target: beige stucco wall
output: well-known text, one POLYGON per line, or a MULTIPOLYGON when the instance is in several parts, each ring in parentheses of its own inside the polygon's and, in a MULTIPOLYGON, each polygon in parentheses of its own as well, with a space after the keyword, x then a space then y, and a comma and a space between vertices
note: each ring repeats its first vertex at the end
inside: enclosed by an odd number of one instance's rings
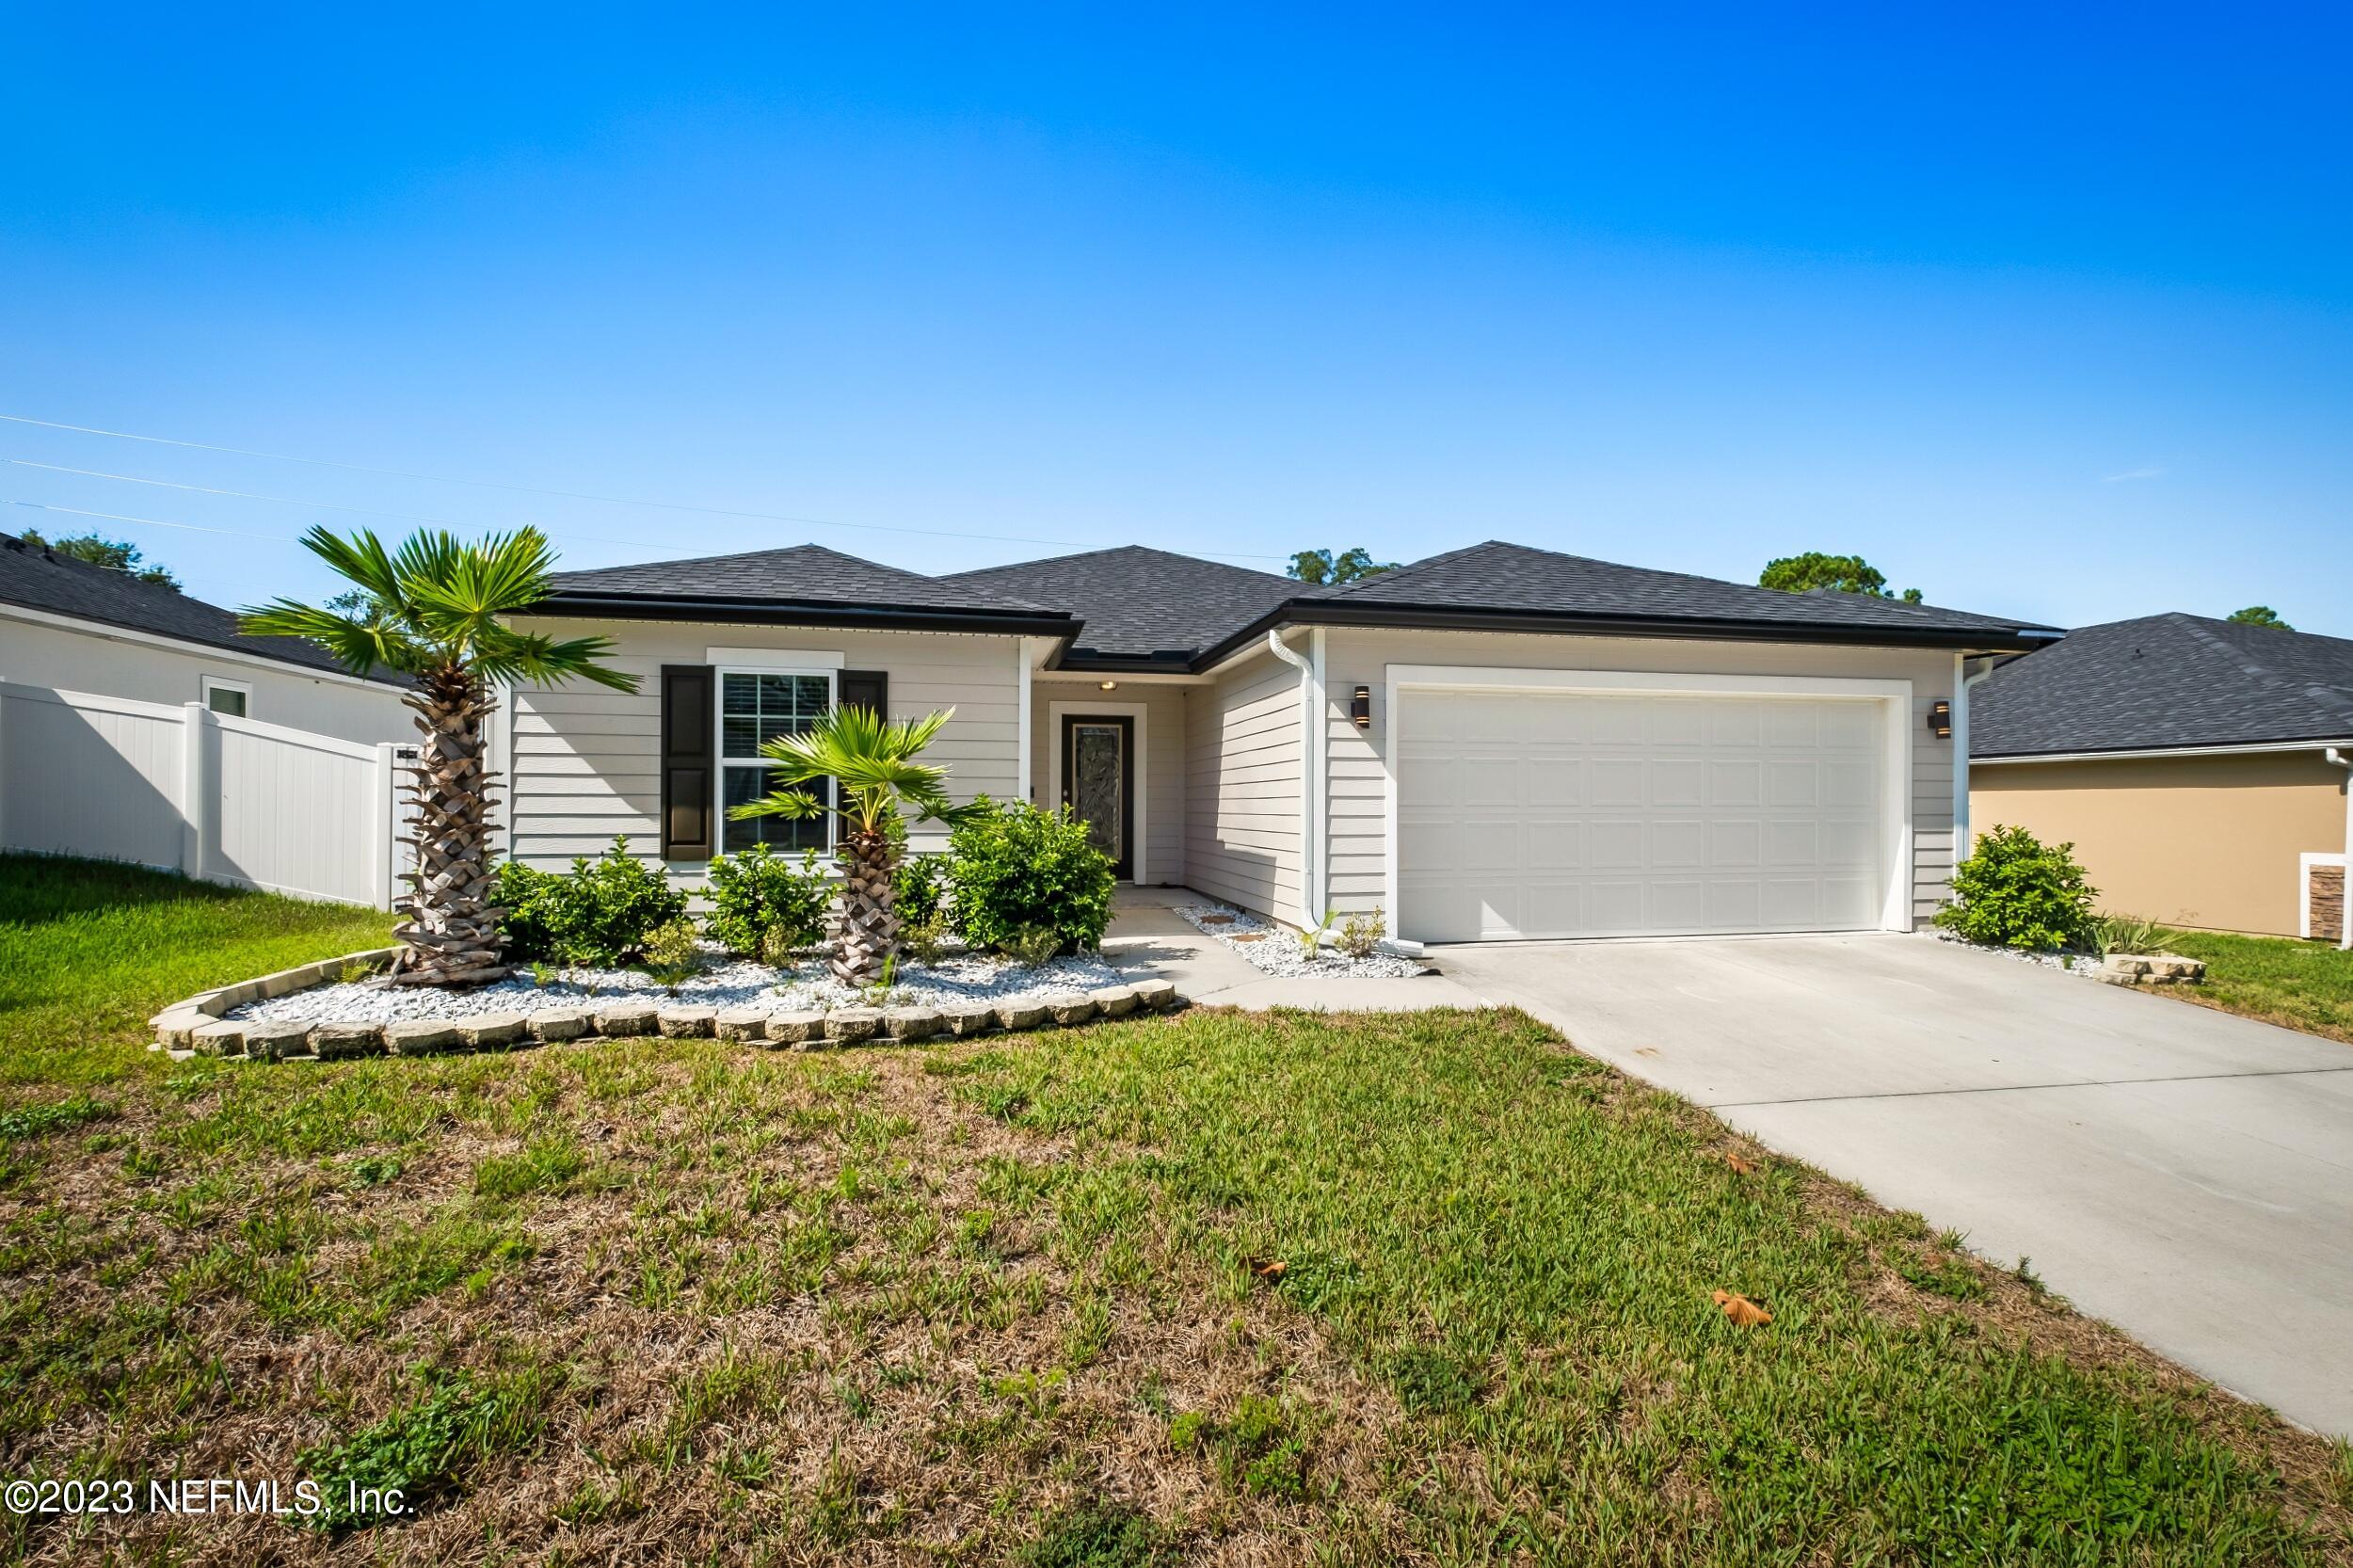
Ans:
POLYGON ((2297 934, 2299 854, 2345 849, 2345 771, 2329 765, 2315 752, 1977 765, 1971 773, 1971 821, 1979 834, 1998 824, 2024 825, 2046 842, 2073 841, 2105 912, 2129 914, 2190 927, 2287 936, 2297 934))
POLYGON ((1186 881, 1190 887, 1238 906, 1295 922, 1301 892, 1301 753, 1298 672, 1266 653, 1241 662, 1212 683, 1187 691, 1186 881))
POLYGON ((363 744, 413 740, 416 732, 397 690, 386 684, 308 675, 280 663, 203 649, 195 645, 163 645, 24 620, 0 613, 0 680, 172 705, 202 700, 205 675, 250 687, 248 718, 363 744))
MULTIPOLYGON (((901 720, 952 707, 956 712, 926 756, 949 767, 952 797, 1018 798, 1021 639, 1014 636, 688 623, 546 619, 533 621, 533 629, 561 638, 600 633, 616 644, 606 663, 641 678, 641 690, 632 695, 580 681, 515 694, 511 734, 512 856, 556 870, 577 856, 600 854, 617 833, 631 836, 633 850, 660 854, 660 667, 666 664, 704 664, 714 647, 840 655, 845 669, 888 671, 889 719, 901 720)), ((922 849, 944 846, 945 830, 928 824, 912 828, 909 840, 922 849)), ((680 886, 700 887, 705 865, 680 862, 670 869, 680 886)))
POLYGON ((1930 703, 1954 695, 1954 655, 1931 650, 1561 635, 1334 629, 1325 633, 1330 792, 1330 903, 1343 913, 1369 909, 1385 898, 1386 857, 1384 784, 1387 770, 1386 668, 1393 664, 1873 679, 1910 681, 1912 906, 1915 922, 1929 920, 1948 895, 1953 847, 1953 744, 1931 734, 1924 722, 1930 703), (1360 731, 1349 717, 1348 703, 1355 684, 1369 685, 1373 695, 1372 725, 1360 731))
POLYGON ((1054 715, 1055 704, 1084 712, 1123 714, 1136 720, 1137 746, 1144 756, 1137 797, 1143 853, 1137 878, 1146 885, 1183 886, 1186 881, 1187 720, 1186 687, 1169 683, 1119 680, 1113 692, 1101 692, 1098 678, 1080 680, 1039 678, 1032 686, 1032 794, 1037 804, 1049 808, 1060 804, 1054 790, 1061 728, 1054 715))

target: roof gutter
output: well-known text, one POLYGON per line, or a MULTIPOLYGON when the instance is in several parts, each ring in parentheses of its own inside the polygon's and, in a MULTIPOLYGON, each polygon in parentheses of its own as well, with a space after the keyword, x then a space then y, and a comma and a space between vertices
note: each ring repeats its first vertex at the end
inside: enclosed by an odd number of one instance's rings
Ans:
MULTIPOLYGON (((1975 654, 2025 653, 2057 641, 2064 633, 2055 629, 2015 628, 2006 632, 1945 628, 1864 627, 1842 623, 1772 622, 1728 618, 1521 613, 1447 607, 1358 604, 1328 600, 1292 599, 1190 660, 1193 673, 1213 666, 1276 628, 1292 625, 1586 635, 1961 649, 1975 654)), ((1089 660, 1084 667, 1103 667, 1089 660)))
POLYGON ((1083 623, 1068 614, 948 610, 889 605, 852 605, 763 599, 659 597, 561 590, 512 614, 517 616, 856 628, 1050 636, 1068 643, 1083 623))

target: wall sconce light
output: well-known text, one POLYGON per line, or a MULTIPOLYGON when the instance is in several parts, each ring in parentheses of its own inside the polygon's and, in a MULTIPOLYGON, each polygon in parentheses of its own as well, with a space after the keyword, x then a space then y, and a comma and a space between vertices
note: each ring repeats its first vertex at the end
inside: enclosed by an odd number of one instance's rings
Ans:
POLYGON ((1367 685, 1357 685, 1353 691, 1351 706, 1351 715, 1355 727, 1360 729, 1369 729, 1371 720, 1371 704, 1369 689, 1367 685))
POLYGON ((1949 739, 1953 733, 1950 702, 1940 699, 1932 702, 1927 715, 1927 726, 1938 739, 1949 739))
POLYGON ((1099 682, 1099 689, 1106 692, 1116 691, 1118 682, 1112 680, 1106 680, 1099 682))

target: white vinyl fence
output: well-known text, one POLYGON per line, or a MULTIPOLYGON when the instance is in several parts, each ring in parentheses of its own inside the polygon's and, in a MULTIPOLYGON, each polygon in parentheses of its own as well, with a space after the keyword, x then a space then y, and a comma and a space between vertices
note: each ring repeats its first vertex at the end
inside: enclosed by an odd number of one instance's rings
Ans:
POLYGON ((396 773, 411 747, 360 744, 211 712, 200 702, 171 706, 0 680, 0 847, 131 861, 222 883, 304 897, 389 907, 408 863, 397 810, 396 773))

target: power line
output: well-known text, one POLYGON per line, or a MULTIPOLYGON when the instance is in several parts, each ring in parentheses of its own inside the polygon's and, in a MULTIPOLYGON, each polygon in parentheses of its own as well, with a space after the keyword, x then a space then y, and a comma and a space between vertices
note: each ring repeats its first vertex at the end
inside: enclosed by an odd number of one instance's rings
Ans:
MULTIPOLYGON (((382 467, 86 426, 0 412, 0 421, 67 432, 414 480, 601 504, 630 505, 683 513, 863 532, 883 532, 992 542, 1012 542, 1083 549, 1094 547, 1090 541, 844 522, 795 515, 716 507, 653 499, 576 491, 382 467)), ((1204 552, 1239 559, 1289 559, 1281 556, 1240 552, 1204 552)), ((144 481, 123 475, 94 475, 169 485, 169 481, 144 481)), ((325 504, 292 501, 292 504, 325 504)))
POLYGON ((156 520, 13 499, 9 504, 86 518, 266 540, 286 543, 300 543, 293 537, 156 520))

